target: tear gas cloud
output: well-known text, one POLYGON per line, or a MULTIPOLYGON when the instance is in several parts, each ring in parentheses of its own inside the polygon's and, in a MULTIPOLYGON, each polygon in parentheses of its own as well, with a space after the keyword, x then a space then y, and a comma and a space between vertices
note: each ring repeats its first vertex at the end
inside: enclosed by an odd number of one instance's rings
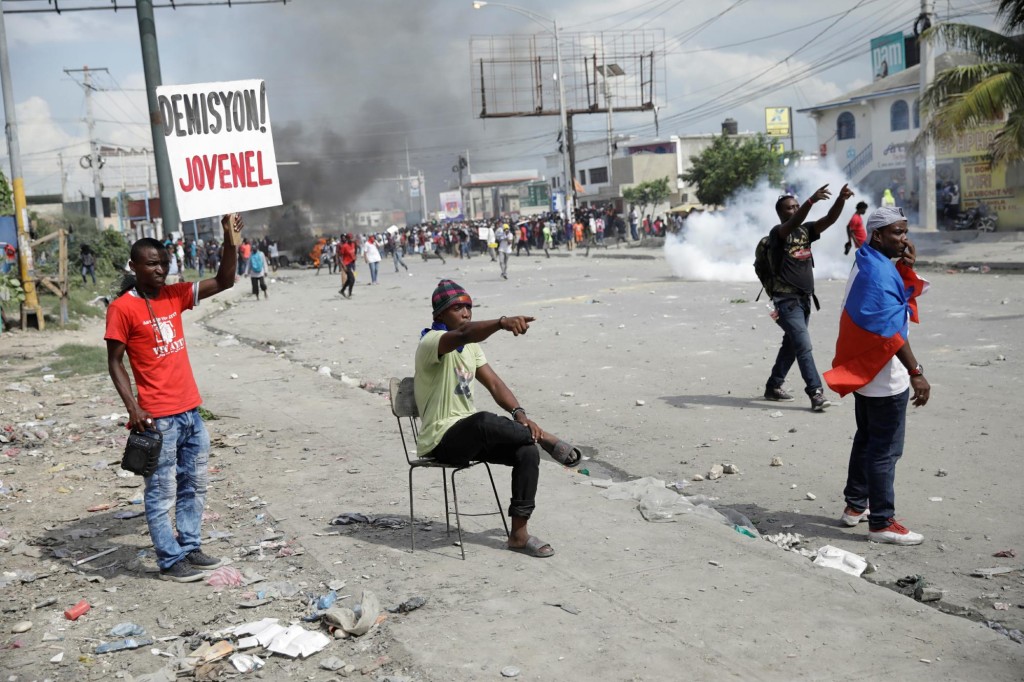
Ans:
MULTIPOLYGON (((674 275, 682 279, 713 281, 756 281, 753 265, 756 244, 779 221, 774 207, 781 192, 763 181, 756 187, 738 192, 721 211, 690 214, 680 235, 669 235, 666 240, 665 255, 674 275)), ((875 207, 867 196, 851 185, 854 195, 846 204, 839 218, 813 246, 816 278, 847 278, 853 262, 853 255, 844 256, 843 247, 846 241, 846 226, 859 201, 866 201, 869 206, 865 219, 875 207)), ((803 201, 822 185, 828 184, 832 195, 830 201, 815 203, 807 220, 816 220, 825 216, 843 185, 843 173, 830 158, 816 164, 803 164, 787 171, 787 183, 795 185, 798 200, 803 201)))

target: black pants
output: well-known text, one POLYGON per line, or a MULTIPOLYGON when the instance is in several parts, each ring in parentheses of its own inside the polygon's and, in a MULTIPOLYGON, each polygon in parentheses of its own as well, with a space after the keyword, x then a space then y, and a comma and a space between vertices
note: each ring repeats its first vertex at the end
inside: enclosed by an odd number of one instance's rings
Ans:
POLYGON ((264 277, 251 277, 252 289, 252 294, 258 297, 260 289, 265 293, 267 292, 267 288, 264 277))
POLYGON ((355 279, 354 264, 350 264, 348 265, 344 265, 344 269, 346 276, 345 284, 342 286, 341 290, 343 293, 347 289, 349 297, 352 295, 355 279))
POLYGON ((471 461, 483 461, 512 467, 511 478, 512 496, 508 510, 509 517, 530 518, 534 509, 539 476, 539 451, 528 428, 510 419, 486 412, 480 412, 457 422, 448 429, 438 445, 427 455, 441 462, 458 465, 467 464, 471 461))

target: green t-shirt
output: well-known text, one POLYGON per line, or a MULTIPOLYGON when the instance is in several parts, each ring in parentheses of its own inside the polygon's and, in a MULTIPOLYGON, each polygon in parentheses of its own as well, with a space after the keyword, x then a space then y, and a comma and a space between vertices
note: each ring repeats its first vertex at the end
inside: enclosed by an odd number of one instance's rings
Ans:
POLYGON ((488 363, 481 348, 477 343, 466 344, 460 354, 456 349, 438 358, 438 346, 444 331, 433 330, 426 333, 419 342, 415 358, 414 395, 421 422, 416 451, 420 457, 428 455, 438 444, 447 430, 456 422, 475 413, 472 393, 476 369, 488 363))

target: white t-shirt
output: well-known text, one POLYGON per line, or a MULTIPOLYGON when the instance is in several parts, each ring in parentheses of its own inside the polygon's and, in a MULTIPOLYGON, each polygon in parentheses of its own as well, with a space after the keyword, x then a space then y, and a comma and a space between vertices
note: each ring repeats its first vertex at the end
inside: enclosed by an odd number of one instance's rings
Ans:
POLYGON ((497 233, 498 245, 498 253, 512 253, 512 243, 513 237, 511 231, 506 229, 502 229, 497 233))
POLYGON ((890 360, 875 376, 870 382, 855 392, 866 397, 890 397, 901 393, 910 387, 910 377, 907 370, 895 354, 890 360))
POLYGON ((371 243, 367 242, 364 246, 364 255, 368 263, 376 263, 381 261, 381 256, 378 248, 375 243, 371 243))

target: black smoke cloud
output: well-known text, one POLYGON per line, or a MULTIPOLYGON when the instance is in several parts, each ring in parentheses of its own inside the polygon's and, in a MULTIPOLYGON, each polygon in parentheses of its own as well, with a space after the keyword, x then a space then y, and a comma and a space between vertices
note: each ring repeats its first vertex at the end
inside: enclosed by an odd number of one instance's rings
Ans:
POLYGON ((404 129, 408 124, 404 113, 384 99, 375 98, 364 102, 357 121, 350 121, 349 134, 324 126, 316 127, 300 122, 287 123, 275 132, 275 147, 278 160, 297 164, 282 166, 279 170, 283 196, 286 202, 298 202, 306 205, 316 217, 324 220, 339 219, 341 213, 358 210, 358 201, 367 189, 379 183, 378 179, 397 176, 396 158, 404 153, 404 137, 378 132, 380 121, 392 122, 396 129, 404 129), (361 129, 369 132, 359 135, 361 129))

